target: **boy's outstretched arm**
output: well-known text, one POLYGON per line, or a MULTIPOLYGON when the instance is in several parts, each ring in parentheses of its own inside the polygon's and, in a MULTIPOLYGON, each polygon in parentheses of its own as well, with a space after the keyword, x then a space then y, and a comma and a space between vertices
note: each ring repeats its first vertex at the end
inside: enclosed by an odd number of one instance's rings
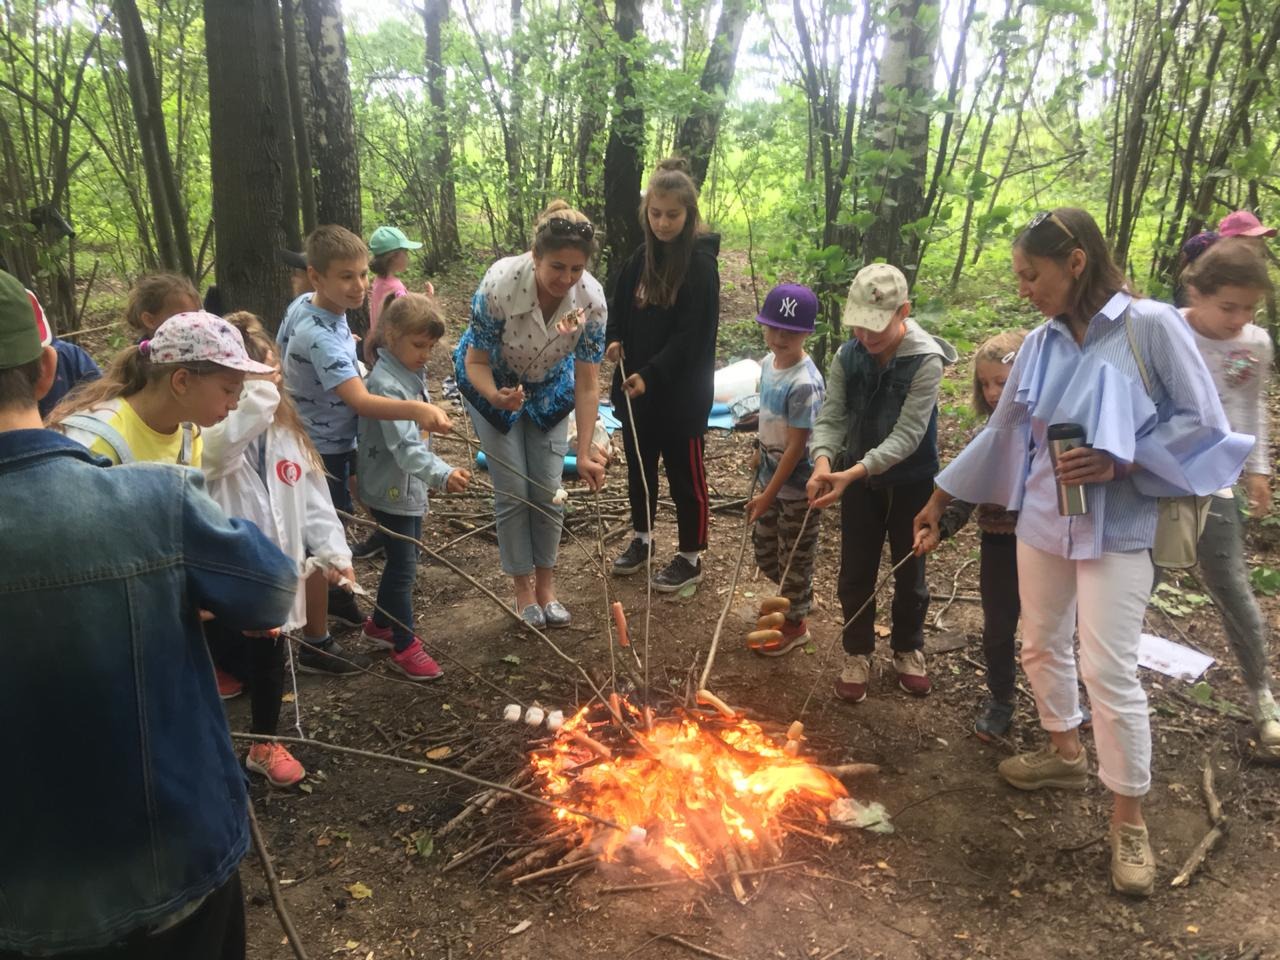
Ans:
POLYGON ((371 394, 360 377, 353 377, 337 386, 334 391, 340 399, 354 410, 360 417, 378 420, 407 420, 416 422, 422 430, 438 433, 448 432, 451 427, 450 419, 443 409, 433 404, 412 400, 398 400, 371 394))

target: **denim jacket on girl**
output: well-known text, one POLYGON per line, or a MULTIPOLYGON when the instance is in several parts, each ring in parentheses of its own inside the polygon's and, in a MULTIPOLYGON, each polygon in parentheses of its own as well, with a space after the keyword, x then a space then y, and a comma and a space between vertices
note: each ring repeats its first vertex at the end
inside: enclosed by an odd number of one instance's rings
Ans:
POLYGON ((248 835, 244 776, 233 748, 199 620, 200 608, 239 630, 265 629, 282 622, 292 604, 297 570, 251 523, 228 519, 206 494, 200 472, 157 463, 112 467, 77 443, 49 430, 0 431, 0 689, 0 749, 14 773, 3 792, 0 820, 0 950, 34 954, 97 949, 171 919, 227 882, 246 851, 248 835))
MULTIPOLYGON (((357 481, 360 499, 367 506, 391 514, 407 516, 424 516, 428 506, 428 488, 442 489, 454 468, 433 452, 416 422, 410 420, 396 421, 361 418, 359 430, 357 481)), ((368 393, 400 400, 430 401, 423 373, 409 370, 387 348, 379 348, 377 361, 366 382, 368 393)))

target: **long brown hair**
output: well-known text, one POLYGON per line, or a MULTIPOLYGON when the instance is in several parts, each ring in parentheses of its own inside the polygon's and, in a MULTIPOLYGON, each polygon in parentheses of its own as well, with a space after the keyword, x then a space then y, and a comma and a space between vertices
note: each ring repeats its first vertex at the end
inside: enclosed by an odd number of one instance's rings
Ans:
POLYGON ((1264 294, 1273 289, 1266 265, 1253 240, 1236 237, 1220 239, 1187 267, 1183 275, 1183 282, 1202 294, 1212 295, 1222 288, 1229 286, 1258 291, 1264 294))
MULTIPOLYGON (((269 364, 278 364, 278 356, 274 341, 266 331, 264 326, 257 316, 247 311, 238 311, 227 315, 223 318, 239 331, 244 342, 246 351, 253 360, 269 364)), ((323 472, 323 463, 301 420, 296 407, 286 390, 280 389, 280 401, 275 412, 273 423, 292 432, 312 465, 323 472)))
POLYGON ((152 383, 164 380, 182 368, 198 376, 224 372, 228 369, 211 361, 198 361, 182 363, 155 363, 145 357, 138 345, 132 345, 117 353, 100 379, 82 382, 57 404, 45 420, 48 426, 55 426, 73 414, 92 410, 118 398, 128 398, 140 392, 152 383))
POLYGON ((661 161, 649 181, 639 209, 639 216, 645 239, 645 257, 637 292, 637 303, 668 308, 673 305, 687 274, 692 258, 696 237, 703 230, 698 203, 698 191, 690 175, 687 161, 679 157, 672 157, 661 161), (653 233, 648 220, 648 202, 655 192, 672 195, 686 210, 686 220, 680 235, 670 242, 662 243, 653 233))
POLYGON ((1003 331, 987 339, 978 349, 973 358, 973 407, 979 415, 990 416, 994 410, 986 401, 978 376, 978 365, 982 362, 991 362, 1012 365, 1014 357, 1025 339, 1026 332, 1021 330, 1003 331))
POLYGON ((1013 247, 1029 256, 1043 257, 1064 265, 1075 250, 1080 249, 1085 255, 1085 265, 1080 276, 1073 280, 1068 318, 1087 323, 1114 294, 1122 290, 1135 294, 1133 286, 1112 257, 1109 246, 1092 216, 1081 208, 1059 207, 1043 215, 1039 215, 1013 240, 1013 247))
POLYGON ((425 334, 434 339, 439 339, 445 334, 445 324, 434 299, 424 294, 412 292, 396 298, 385 306, 369 342, 370 355, 375 358, 380 347, 387 346, 402 337, 425 334))
POLYGON ((130 290, 125 314, 128 325, 140 333, 149 333, 142 319, 144 313, 156 314, 162 311, 167 300, 173 295, 187 295, 198 305, 200 301, 199 294, 191 280, 185 276, 176 273, 160 272, 140 276, 130 290))

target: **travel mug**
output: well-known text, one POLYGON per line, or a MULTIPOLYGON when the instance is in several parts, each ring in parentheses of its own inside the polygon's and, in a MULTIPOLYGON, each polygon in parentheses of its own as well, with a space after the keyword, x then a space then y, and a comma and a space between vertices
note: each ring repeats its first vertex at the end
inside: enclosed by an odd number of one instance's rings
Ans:
MULTIPOLYGON (((1047 439, 1051 460, 1056 472, 1060 456, 1068 451, 1085 445, 1086 432, 1083 426, 1077 423, 1056 423, 1048 426, 1047 439)), ((1087 493, 1084 485, 1067 486, 1058 481, 1057 486, 1058 511, 1061 516, 1074 516, 1088 513, 1087 493)))

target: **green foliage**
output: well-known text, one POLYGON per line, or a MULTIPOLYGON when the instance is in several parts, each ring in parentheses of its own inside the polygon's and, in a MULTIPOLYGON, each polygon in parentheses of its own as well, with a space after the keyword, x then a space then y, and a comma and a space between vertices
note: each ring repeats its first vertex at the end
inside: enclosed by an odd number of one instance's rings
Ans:
POLYGON ((1274 596, 1280 593, 1280 570, 1265 565, 1261 565, 1250 570, 1250 583, 1254 590, 1267 596, 1274 596))

